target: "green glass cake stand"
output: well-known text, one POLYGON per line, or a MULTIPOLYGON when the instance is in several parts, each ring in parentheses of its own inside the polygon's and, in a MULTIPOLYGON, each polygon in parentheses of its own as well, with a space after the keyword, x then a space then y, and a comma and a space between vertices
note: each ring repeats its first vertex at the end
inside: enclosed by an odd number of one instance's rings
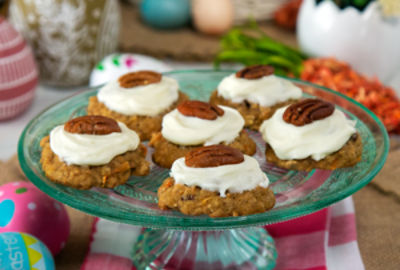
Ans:
MULTIPOLYGON (((265 213, 239 217, 213 218, 206 216, 187 216, 175 211, 163 211, 158 209, 156 191, 164 179, 168 177, 169 171, 152 164, 150 176, 142 177, 133 177, 125 184, 112 189, 93 188, 89 190, 79 190, 56 184, 46 178, 41 168, 40 161, 41 150, 39 142, 54 127, 65 122, 72 117, 86 114, 88 98, 96 94, 97 89, 91 89, 64 100, 43 111, 27 125, 19 140, 18 153, 21 166, 25 174, 39 189, 61 202, 92 215, 111 220, 145 227, 132 250, 132 257, 137 269, 273 269, 277 256, 273 240, 266 231, 258 226, 284 221, 312 213, 350 196, 371 181, 384 164, 389 148, 388 136, 380 120, 364 106, 334 91, 295 79, 288 79, 300 87, 306 96, 314 96, 333 103, 351 119, 356 120, 356 128, 362 138, 363 145, 362 160, 356 166, 332 171, 314 170, 310 172, 285 170, 274 166, 266 162, 264 156, 265 145, 257 132, 248 131, 257 144, 257 151, 255 155, 262 169, 268 176, 277 200, 276 207, 265 213)), ((232 71, 191 70, 170 72, 166 74, 177 79, 180 85, 180 89, 194 99, 207 100, 222 78, 232 73, 232 71)))

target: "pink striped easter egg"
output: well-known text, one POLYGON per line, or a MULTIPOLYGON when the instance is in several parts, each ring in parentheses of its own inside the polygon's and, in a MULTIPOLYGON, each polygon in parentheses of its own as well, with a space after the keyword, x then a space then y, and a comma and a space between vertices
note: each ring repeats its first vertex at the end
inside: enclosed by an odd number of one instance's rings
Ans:
POLYGON ((0 120, 9 119, 21 113, 31 104, 38 81, 38 72, 31 49, 26 43, 23 38, 4 18, 0 17, 0 120))

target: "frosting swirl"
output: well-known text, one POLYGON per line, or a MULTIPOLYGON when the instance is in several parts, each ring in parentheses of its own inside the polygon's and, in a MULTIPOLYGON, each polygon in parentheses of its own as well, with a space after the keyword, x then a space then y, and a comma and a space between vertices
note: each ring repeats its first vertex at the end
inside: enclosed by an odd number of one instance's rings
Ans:
POLYGON ((106 105, 109 109, 125 115, 138 115, 155 116, 169 108, 178 98, 179 94, 178 92, 179 86, 177 81, 171 77, 162 76, 161 81, 157 83, 153 83, 146 85, 127 88, 121 86, 118 81, 112 81, 108 83, 99 90, 97 96, 98 100, 106 105))
POLYGON ((116 155, 122 154, 128 151, 132 151, 136 149, 140 142, 138 135, 133 131, 127 128, 125 124, 118 122, 121 132, 115 132, 104 135, 96 135, 71 133, 64 130, 64 126, 60 125, 54 128, 50 133, 50 148, 61 160, 69 165, 101 165, 109 163, 116 155))
POLYGON ((252 79, 252 80, 241 78, 237 78, 234 73, 223 79, 218 86, 217 90, 219 96, 237 103, 243 102, 245 100, 255 103, 265 107, 274 105, 281 102, 284 102, 290 99, 299 99, 302 95, 301 89, 289 81, 278 77, 274 75, 264 76, 258 79, 252 79))
POLYGON ((271 146, 278 158, 283 160, 300 159, 304 159, 308 157, 318 161, 324 158, 328 155, 340 149, 356 131, 355 126, 356 122, 352 120, 347 119, 344 113, 337 109, 334 110, 333 114, 323 119, 312 122, 303 126, 297 126, 288 123, 283 120, 283 114, 287 107, 284 107, 277 110, 271 118, 264 121, 260 128, 264 140, 271 146))
POLYGON ((224 110, 224 114, 222 116, 218 116, 216 120, 209 120, 183 115, 176 109, 165 115, 162 122, 162 128, 161 132, 164 138, 176 144, 183 145, 198 145, 202 144, 207 145, 218 144, 222 142, 229 143, 233 141, 238 136, 244 125, 244 120, 240 113, 234 109, 224 106, 218 106, 224 110))
POLYGON ((244 191, 253 189, 259 186, 266 188, 269 184, 268 176, 260 169, 257 160, 247 155, 244 155, 244 161, 237 164, 221 165, 223 166, 200 168, 190 167, 185 164, 185 158, 177 159, 173 164, 171 169, 170 176, 174 178, 175 183, 190 186, 198 186, 204 190, 215 191, 219 192, 221 197, 226 197, 226 191, 234 193, 239 193, 244 191))

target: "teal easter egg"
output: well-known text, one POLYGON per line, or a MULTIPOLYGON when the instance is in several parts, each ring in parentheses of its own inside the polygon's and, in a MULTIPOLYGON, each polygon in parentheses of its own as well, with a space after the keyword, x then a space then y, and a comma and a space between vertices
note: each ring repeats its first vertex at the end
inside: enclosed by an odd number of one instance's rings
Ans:
POLYGON ((190 0, 144 0, 141 2, 140 9, 141 15, 144 21, 151 26, 156 28, 167 29, 171 29, 181 27, 185 25, 189 22, 190 18, 191 8, 190 4, 190 0))
POLYGON ((54 260, 48 248, 39 240, 33 236, 28 234, 15 232, 7 232, 5 233, 0 233, 0 265, 2 270, 13 270, 17 269, 26 270, 54 270, 55 268, 54 260))
POLYGON ((1 212, 0 219, 0 227, 4 227, 8 225, 12 219, 13 216, 15 211, 15 205, 13 201, 8 199, 3 201, 0 204, 0 214, 1 212))

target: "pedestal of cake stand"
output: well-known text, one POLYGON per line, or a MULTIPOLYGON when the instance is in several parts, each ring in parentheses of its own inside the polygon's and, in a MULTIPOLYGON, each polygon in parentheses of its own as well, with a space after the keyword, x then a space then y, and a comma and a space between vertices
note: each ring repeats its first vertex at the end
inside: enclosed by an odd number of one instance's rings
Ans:
POLYGON ((183 231, 152 229, 145 229, 139 237, 133 249, 132 258, 137 269, 183 269, 187 270, 204 269, 210 270, 231 269, 261 269, 266 270, 273 269, 276 263, 277 254, 274 241, 265 229, 256 227, 234 229, 219 231, 183 231))

